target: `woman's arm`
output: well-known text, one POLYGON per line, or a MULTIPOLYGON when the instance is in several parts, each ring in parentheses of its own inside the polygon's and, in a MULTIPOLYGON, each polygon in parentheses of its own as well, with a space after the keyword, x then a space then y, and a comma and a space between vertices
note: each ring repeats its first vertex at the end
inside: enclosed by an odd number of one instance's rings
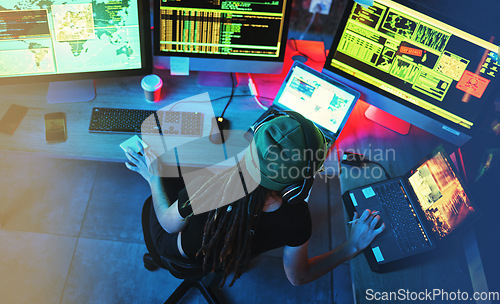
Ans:
POLYGON ((157 218, 163 229, 170 233, 175 233, 183 230, 187 224, 187 221, 180 214, 178 210, 178 201, 176 201, 172 204, 167 197, 165 189, 160 176, 158 175, 159 170, 155 169, 154 167, 159 165, 157 161, 150 161, 158 159, 149 150, 145 152, 142 146, 139 143, 140 154, 133 151, 132 149, 128 148, 125 154, 129 162, 125 162, 127 168, 140 174, 148 183, 151 189, 153 204, 157 218))
POLYGON ((312 258, 308 258, 308 242, 300 246, 296 247, 285 246, 283 254, 283 260, 285 272, 290 282, 294 285, 299 285, 306 284, 313 281, 334 269, 334 268, 355 256, 370 244, 375 237, 383 231, 385 226, 383 223, 377 230, 375 227, 381 217, 377 215, 375 217, 370 210, 365 210, 360 218, 356 213, 353 221, 349 238, 345 243, 334 249, 321 255, 312 258))
POLYGON ((180 214, 178 208, 178 203, 177 199, 172 205, 170 202, 166 194, 161 178, 153 180, 149 182, 152 194, 152 198, 153 204, 157 218, 163 229, 169 233, 176 233, 182 231, 186 226, 188 221, 183 218, 180 214))

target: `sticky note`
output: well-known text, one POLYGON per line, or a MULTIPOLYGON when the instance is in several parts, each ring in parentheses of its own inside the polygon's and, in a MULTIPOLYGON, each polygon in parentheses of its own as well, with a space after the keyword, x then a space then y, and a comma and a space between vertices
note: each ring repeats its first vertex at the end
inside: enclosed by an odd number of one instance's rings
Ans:
POLYGON ((134 152, 138 153, 140 152, 139 148, 137 144, 138 142, 142 144, 142 145, 145 150, 148 146, 145 142, 141 140, 141 138, 137 135, 135 135, 120 144, 120 146, 125 152, 127 147, 130 147, 134 152))
POLYGON ((466 70, 457 84, 456 88, 461 90, 478 98, 481 98, 488 85, 490 80, 466 70))
POLYGON ((171 75, 177 75, 188 76, 189 74, 189 58, 185 57, 171 57, 170 60, 170 71, 171 75))
POLYGON ((367 199, 375 195, 375 193, 373 189, 371 188, 373 187, 367 187, 369 188, 362 189, 363 195, 364 193, 365 198, 367 198, 367 199))
POLYGON ((354 206, 357 206, 358 205, 354 195, 353 193, 350 193, 350 196, 354 206))
POLYGON ((375 258, 377 262, 380 262, 385 260, 383 256, 379 247, 379 246, 372 248, 372 250, 374 254, 375 258))

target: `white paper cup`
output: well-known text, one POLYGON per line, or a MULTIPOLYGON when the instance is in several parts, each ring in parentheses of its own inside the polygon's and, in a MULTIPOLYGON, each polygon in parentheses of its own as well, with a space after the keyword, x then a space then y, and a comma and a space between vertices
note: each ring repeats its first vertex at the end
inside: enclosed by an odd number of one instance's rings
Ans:
POLYGON ((158 76, 154 74, 144 76, 141 82, 141 85, 144 90, 146 100, 150 102, 159 102, 161 97, 161 89, 163 84, 162 79, 158 76))

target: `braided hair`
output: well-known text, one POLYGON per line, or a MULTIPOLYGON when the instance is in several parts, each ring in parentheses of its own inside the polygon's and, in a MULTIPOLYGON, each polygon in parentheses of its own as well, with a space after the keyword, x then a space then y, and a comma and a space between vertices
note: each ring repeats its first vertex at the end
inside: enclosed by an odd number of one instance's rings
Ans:
POLYGON ((220 287, 224 285, 228 276, 233 273, 233 277, 229 287, 245 272, 251 257, 251 247, 254 230, 264 206, 265 199, 272 191, 260 185, 255 185, 255 189, 243 197, 229 204, 214 208, 229 199, 236 197, 238 189, 241 189, 240 168, 235 166, 220 173, 205 183, 200 188, 184 205, 191 203, 196 199, 203 200, 203 204, 214 207, 208 214, 204 229, 202 245, 196 255, 197 259, 203 257, 203 267, 204 271, 222 272, 223 276, 220 287))

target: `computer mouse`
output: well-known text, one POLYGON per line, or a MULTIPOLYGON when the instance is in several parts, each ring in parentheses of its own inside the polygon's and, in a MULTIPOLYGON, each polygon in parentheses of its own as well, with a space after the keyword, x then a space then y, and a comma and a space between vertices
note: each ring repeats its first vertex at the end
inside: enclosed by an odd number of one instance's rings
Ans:
POLYGON ((223 131, 230 129, 229 128, 229 121, 226 119, 222 117, 213 117, 211 123, 211 128, 209 138, 210 142, 214 144, 221 144, 225 142, 226 138, 224 138, 224 135, 228 136, 228 133, 223 131))

